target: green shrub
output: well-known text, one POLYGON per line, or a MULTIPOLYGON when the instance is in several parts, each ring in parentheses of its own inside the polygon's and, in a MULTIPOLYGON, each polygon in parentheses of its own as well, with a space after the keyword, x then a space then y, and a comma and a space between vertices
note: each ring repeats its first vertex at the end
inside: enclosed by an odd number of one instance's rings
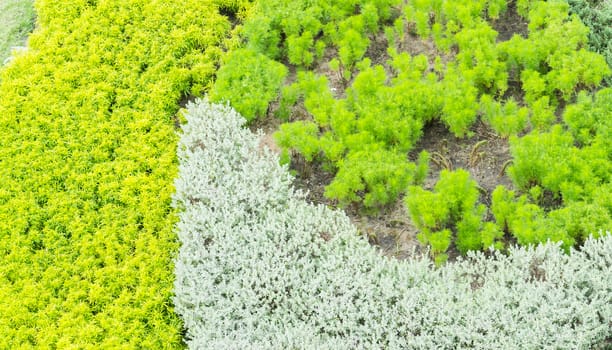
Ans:
MULTIPOLYGON (((281 125, 276 135, 276 141, 279 147, 286 151, 289 149, 294 149, 304 156, 307 161, 312 161, 313 159, 318 153, 321 147, 320 142, 318 137, 319 133, 319 129, 316 123, 300 121, 301 122, 287 123, 281 125)), ((285 153, 285 157, 289 156, 285 153)))
POLYGON ((451 132, 457 137, 469 136, 470 133, 469 128, 477 120, 478 104, 478 90, 474 85, 473 81, 465 77, 451 66, 447 68, 444 79, 441 84, 440 92, 443 97, 443 105, 440 118, 448 127, 451 132))
POLYGON ((278 61, 283 57, 288 57, 290 63, 305 67, 311 66, 315 58, 321 56, 326 46, 335 45, 338 49, 346 74, 350 75, 354 64, 362 58, 369 44, 366 34, 376 32, 380 23, 391 17, 391 6, 400 4, 398 0, 344 0, 331 2, 322 0, 305 1, 297 0, 257 1, 249 21, 244 24, 243 36, 247 39, 247 47, 278 61))
MULTIPOLYGON (((578 0, 568 0, 571 12, 577 14, 581 20, 589 29, 588 41, 590 49, 603 55, 606 60, 609 67, 612 67, 612 28, 609 23, 612 23, 612 6, 608 0, 598 0, 594 1, 578 0)), ((612 75, 605 79, 608 86, 612 86, 612 75)))
POLYGON ((473 28, 466 28, 457 33, 455 37, 459 51, 456 57, 458 63, 464 76, 470 76, 473 81, 475 86, 481 90, 503 94, 507 88, 507 84, 508 76, 506 64, 500 60, 496 44, 497 32, 492 29, 488 23, 477 23, 473 28))
POLYGON ((361 202, 368 208, 380 207, 393 202, 406 188, 412 182, 416 168, 414 164, 407 161, 406 156, 400 153, 381 149, 376 150, 365 148, 364 149, 350 152, 338 163, 339 169, 334 179, 326 188, 325 195, 329 198, 339 200, 341 205, 344 206, 352 202, 361 202), (360 193, 364 193, 361 197, 360 193))
MULTIPOLYGON (((583 244, 586 239, 591 235, 597 237, 602 228, 612 227, 612 211, 605 207, 597 203, 577 202, 573 202, 560 209, 552 211, 548 214, 547 228, 552 232, 565 232, 570 238, 566 238, 568 245, 583 244)), ((602 190, 609 190, 610 186, 602 188, 602 190)))
POLYGON ((529 114, 529 109, 524 107, 519 107, 517 103, 511 98, 506 101, 506 103, 502 105, 501 103, 494 100, 488 95, 482 95, 480 99, 480 109, 483 116, 483 120, 487 121, 495 131, 498 134, 503 137, 507 137, 518 134, 520 132, 526 127, 529 114))
POLYGON ((236 49, 227 56, 225 64, 217 71, 217 79, 211 92, 211 98, 215 101, 227 101, 249 121, 265 116, 270 102, 276 97, 287 74, 287 68, 283 65, 249 49, 236 49))
POLYGON ((499 44, 500 56, 506 60, 510 68, 518 68, 524 72, 520 75, 526 94, 527 103, 531 103, 544 94, 548 94, 552 98, 559 92, 564 100, 568 101, 578 89, 585 87, 593 87, 599 85, 604 77, 609 76, 611 72, 603 56, 586 50, 582 47, 587 43, 588 28, 575 16, 569 16, 569 7, 566 2, 560 1, 547 2, 541 1, 535 1, 530 5, 529 16, 529 36, 525 38, 515 34, 510 40, 499 44))
POLYGON ((526 69, 521 72, 521 78, 522 88, 525 93, 525 101, 530 104, 534 103, 537 100, 543 96, 547 94, 547 88, 546 81, 541 75, 538 71, 531 69, 526 69))
POLYGON ((521 138, 512 137, 510 141, 513 164, 509 169, 509 174, 519 189, 530 193, 535 203, 530 202, 524 195, 514 201, 514 194, 500 189, 494 192, 492 210, 500 227, 515 236, 520 244, 530 244, 547 240, 562 241, 566 249, 575 244, 581 244, 589 234, 608 228, 612 221, 612 209, 609 203, 609 191, 612 173, 610 111, 612 101, 610 89, 603 89, 594 96, 590 96, 583 92, 579 93, 577 103, 567 107, 563 115, 568 130, 564 130, 563 125, 556 125, 548 132, 533 132, 521 138), (538 206, 544 191, 561 202, 557 207, 549 208, 547 212, 538 206))
MULTIPOLYGON (((584 90, 597 88, 610 70, 601 55, 586 50, 588 28, 575 16, 570 16, 568 3, 560 1, 517 1, 518 11, 529 20, 527 38, 518 35, 499 43, 497 33, 487 21, 498 18, 508 8, 505 1, 455 1, 421 0, 399 5, 392 1, 355 2, 342 1, 327 6, 317 1, 308 4, 289 2, 268 9, 270 28, 275 28, 273 53, 262 49, 264 54, 307 68, 312 65, 318 41, 326 47, 335 46, 338 56, 330 59, 329 68, 344 77, 345 91, 331 91, 328 80, 307 69, 298 69, 297 82, 283 88, 279 116, 288 120, 292 106, 302 102, 313 119, 283 126, 277 136, 287 162, 290 149, 299 153, 308 161, 322 162, 325 168, 335 172, 335 177, 325 194, 343 205, 357 201, 371 208, 390 203, 406 190, 400 187, 421 177, 417 165, 406 162, 406 156, 423 135, 423 128, 433 120, 441 120, 456 137, 469 137, 479 116, 501 137, 510 138, 514 163, 508 171, 518 189, 535 197, 537 191, 565 204, 574 201, 591 201, 597 187, 610 181, 606 178, 611 166, 605 152, 611 149, 612 129, 605 123, 595 131, 594 120, 605 120, 605 105, 583 119, 581 113, 592 108, 587 105, 584 90), (438 49, 447 53, 446 57, 407 54, 405 46, 410 31, 436 43, 438 49), (369 41, 381 28, 388 42, 386 65, 372 65, 372 59, 364 56, 368 49, 369 41), (555 112, 562 105, 572 101, 577 93, 580 107, 569 107, 566 119, 569 130, 553 125, 558 121, 555 112), (510 82, 521 85, 525 101, 507 91, 510 82), (397 5, 393 14, 383 13, 382 8, 392 3, 397 5), (533 134, 518 138, 529 126, 534 130, 533 134), (303 22, 294 18, 295 13, 304 18, 303 22), (575 141, 581 148, 572 146, 575 141)), ((481 223, 487 209, 480 208, 464 214, 464 221, 429 229, 437 234, 442 248, 449 241, 446 229, 457 235, 456 245, 463 251, 496 243, 500 233, 494 223, 481 223)), ((526 222, 540 223, 539 204, 528 203, 536 207, 524 205, 524 216, 535 218, 526 222)), ((247 29, 247 47, 261 47, 259 33, 251 37, 247 29)), ((544 234, 526 234, 531 237, 549 237, 544 234)))
POLYGON ((436 185, 433 192, 427 191, 417 186, 411 186, 405 199, 408 211, 413 222, 420 232, 417 236, 421 243, 430 245, 433 257, 439 262, 443 262, 446 258, 445 253, 452 241, 453 231, 457 233, 455 243, 460 252, 465 253, 470 250, 477 250, 494 245, 501 247, 496 242, 501 236, 501 231, 490 225, 483 225, 482 220, 487 208, 481 204, 477 205, 479 194, 476 182, 470 178, 469 173, 462 169, 451 172, 443 169, 440 175, 440 179, 436 185))
POLYGON ((537 130, 542 131, 548 131, 555 122, 557 118, 555 114, 554 107, 550 105, 550 99, 548 96, 544 96, 532 103, 531 108, 531 115, 529 119, 532 127, 537 130))
POLYGON ((181 97, 209 86, 230 24, 210 1, 101 1, 70 0, 36 2, 39 24, 29 39, 29 50, 0 70, 0 184, 0 319, 0 348, 169 349, 183 347, 181 321, 174 312, 172 301, 173 264, 178 245, 173 226, 177 217, 171 207, 172 183, 177 171, 174 119, 181 97))
MULTIPOLYGON (((506 189, 502 186, 498 186, 492 195, 492 204, 491 209, 494 215, 498 228, 507 232, 517 239, 517 243, 524 245, 535 244, 548 241, 560 242, 566 251, 571 247, 583 243, 590 235, 598 237, 603 229, 612 225, 612 210, 598 201, 591 202, 581 201, 574 201, 561 208, 546 212, 539 206, 531 201, 524 195, 516 198, 514 192, 506 189)), ((604 186, 604 190, 610 186, 604 186)))
MULTIPOLYGON (((560 125, 554 126, 550 132, 543 133, 533 132, 521 138, 514 138, 510 140, 513 164, 508 171, 516 186, 523 190, 527 190, 536 184, 550 191, 556 196, 561 196, 565 202, 577 200, 588 200, 597 190, 598 186, 610 182, 610 173, 612 169, 612 160, 609 155, 609 127, 604 125, 608 122, 603 121, 597 135, 594 135, 594 142, 581 148, 574 147, 575 140, 570 132, 564 131, 560 125)), ((568 108, 566 119, 572 121, 573 128, 579 135, 583 133, 591 133, 576 123, 575 114, 582 107, 581 119, 587 123, 594 120, 592 116, 598 116, 603 110, 596 108, 588 108, 588 99, 573 108, 568 108)))
MULTIPOLYGON (((457 2, 423 1, 400 5, 401 15, 398 19, 381 10, 393 2, 362 3, 355 1, 326 5, 315 1, 311 4, 287 2, 274 7, 267 3, 260 5, 259 17, 267 11, 269 16, 246 24, 247 45, 277 59, 287 58, 291 63, 308 67, 313 63, 313 48, 318 40, 336 46, 339 56, 330 60, 330 67, 346 79, 355 78, 345 92, 346 98, 335 99, 329 89, 328 81, 309 72, 298 72, 298 82, 282 89, 283 95, 278 115, 287 120, 292 106, 301 100, 319 128, 318 142, 314 141, 314 126, 308 124, 309 131, 300 131, 301 123, 281 130, 284 150, 304 148, 308 160, 318 153, 348 180, 361 177, 342 170, 341 162, 350 154, 360 154, 359 158, 374 158, 363 153, 363 149, 392 151, 400 153, 409 151, 422 135, 422 128, 429 121, 438 118, 458 137, 469 136, 479 113, 501 135, 506 137, 520 133, 529 123, 538 130, 547 131, 555 119, 556 97, 560 93, 567 101, 575 91, 587 86, 596 86, 607 71, 599 56, 579 49, 586 41, 586 28, 577 20, 568 16, 568 7, 561 3, 532 2, 521 5, 524 10, 529 10, 530 34, 528 38, 515 37, 507 42, 497 43, 497 34, 484 19, 485 13, 491 18, 496 18, 507 8, 504 1, 477 1, 466 3, 457 2), (439 56, 432 63, 425 55, 411 56, 399 50, 405 37, 405 24, 412 24, 421 37, 432 35, 442 50, 457 49, 456 60, 443 65, 439 56), (380 28, 380 21, 393 20, 393 27, 387 26, 384 33, 390 44, 388 48, 390 74, 380 65, 372 67, 369 58, 362 59, 369 45, 369 35, 380 28), (500 100, 508 86, 509 72, 522 82, 529 108, 520 106, 513 100, 500 100), (568 65, 574 60, 585 61, 580 67, 568 65), (267 37, 262 30, 276 38, 263 44, 267 37), (270 25, 264 31, 263 21, 270 25)), ((342 184, 340 179, 339 189, 328 193, 346 193, 347 198, 333 197, 347 203, 350 198, 364 198, 356 192, 367 191, 364 184, 342 184)), ((357 164, 354 159, 343 164, 357 164)))
POLYGON ((554 230, 546 227, 545 216, 544 210, 536 204, 530 203, 526 196, 522 196, 517 199, 514 192, 507 190, 504 186, 499 186, 492 192, 492 199, 491 210, 495 218, 497 226, 499 229, 509 233, 516 238, 518 244, 523 245, 535 244, 551 240, 556 242, 561 241, 566 248, 572 246, 573 242, 569 238, 562 229, 554 230))
POLYGON ((416 28, 416 33, 422 37, 428 37, 431 33, 436 37, 436 32, 441 33, 447 38, 452 38, 457 32, 463 28, 472 28, 477 27, 484 22, 483 18, 486 14, 490 18, 495 19, 507 10, 507 5, 505 0, 479 0, 466 2, 459 1, 421 0, 408 3, 404 10, 405 19, 408 23, 412 23, 416 28))
POLYGON ((612 88, 607 88, 599 91, 593 96, 584 93, 578 94, 577 103, 567 107, 563 115, 563 120, 567 125, 569 130, 580 145, 587 146, 593 143, 598 143, 608 151, 612 151, 612 142, 610 138, 612 130, 612 118, 610 118, 612 107, 612 88))
POLYGON ((287 38, 287 42, 288 50, 287 56, 291 64, 297 65, 301 65, 307 67, 311 66, 313 64, 315 56, 313 52, 314 44, 314 40, 313 35, 310 31, 306 31, 299 35, 293 35, 287 38))
POLYGON ((526 190, 534 185, 539 185, 549 189, 555 193, 559 193, 561 183, 569 174, 568 162, 574 141, 572 136, 557 125, 550 132, 544 133, 533 132, 523 137, 519 138, 514 137, 510 139, 511 151, 513 158, 513 165, 507 170, 515 184, 519 189, 526 190))
POLYGON ((339 42, 339 49, 338 53, 341 64, 345 67, 345 71, 343 73, 343 77, 347 80, 351 78, 353 68, 356 62, 360 61, 363 57, 369 45, 369 40, 354 29, 350 29, 343 33, 342 38, 339 42))

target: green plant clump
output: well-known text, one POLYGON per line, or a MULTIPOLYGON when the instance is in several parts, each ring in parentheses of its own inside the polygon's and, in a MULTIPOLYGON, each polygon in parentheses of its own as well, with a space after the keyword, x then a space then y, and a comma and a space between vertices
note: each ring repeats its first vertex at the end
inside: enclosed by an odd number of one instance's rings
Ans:
POLYGON ((499 187, 493 194, 492 210, 501 229, 514 235, 520 244, 531 244, 548 240, 561 241, 566 248, 582 242, 591 234, 596 235, 612 226, 612 175, 612 141, 612 125, 610 115, 612 108, 612 88, 601 89, 594 97, 582 92, 576 104, 568 106, 563 115, 565 125, 556 125, 548 132, 535 131, 523 137, 510 139, 513 164, 508 171, 517 188, 526 193, 517 199, 511 191, 499 187), (548 196, 559 203, 547 212, 541 206, 548 196))
POLYGON ((569 16, 569 5, 563 1, 544 2, 540 1, 533 3, 529 12, 529 34, 526 39, 516 34, 509 40, 499 45, 500 56, 507 60, 509 68, 523 70, 520 76, 526 95, 527 103, 533 103, 538 97, 546 95, 553 97, 560 93, 560 99, 567 101, 573 97, 579 86, 597 87, 605 77, 610 76, 610 69, 603 56, 585 49, 589 30, 580 20, 577 16, 569 16))
POLYGON ((362 58, 370 42, 366 34, 377 32, 380 24, 391 17, 391 7, 400 4, 399 0, 343 0, 330 2, 323 0, 304 1, 300 0, 274 0, 257 2, 248 21, 244 25, 243 35, 247 40, 247 47, 276 60, 286 56, 291 64, 309 68, 317 58, 321 58, 326 48, 333 45, 338 48, 342 64, 345 68, 349 69, 362 58))
POLYGON ((418 186, 410 186, 405 202, 412 220, 420 231, 417 237, 423 244, 430 245, 432 255, 438 264, 444 262, 447 257, 446 252, 453 240, 460 252, 465 253, 469 250, 478 250, 495 245, 496 249, 502 247, 496 242, 502 235, 502 230, 496 230, 491 223, 483 223, 482 219, 486 211, 486 206, 477 203, 479 196, 478 184, 469 177, 469 173, 462 169, 451 172, 444 169, 440 175, 440 179, 436 185, 433 192, 427 191, 418 186), (456 239, 452 238, 456 232, 456 239))
POLYGON ((173 261, 178 246, 173 227, 176 217, 171 207, 172 183, 177 171, 174 119, 181 97, 210 86, 223 42, 232 27, 211 1, 70 1, 37 1, 38 28, 29 40, 30 49, 0 70, 0 218, 0 348, 165 349, 182 347, 182 325, 172 305, 173 261))
POLYGON ((287 74, 287 69, 280 63, 273 61, 285 58, 290 64, 306 68, 310 67, 323 56, 327 47, 333 46, 337 47, 340 60, 337 69, 341 71, 345 79, 349 79, 355 66, 363 57, 370 43, 367 34, 376 32, 380 23, 390 18, 390 8, 398 0, 347 0, 330 2, 326 1, 259 1, 249 10, 250 18, 237 32, 246 39, 246 48, 238 48, 226 56, 225 63, 218 72, 218 78, 211 93, 211 99, 215 101, 227 100, 244 116, 249 120, 264 116, 269 104, 277 95, 278 90, 287 74), (359 13, 355 14, 357 8, 359 13))
MULTIPOLYGON (((278 116, 286 122, 275 135, 285 163, 297 152, 308 162, 317 162, 335 175, 324 194, 342 206, 357 202, 370 211, 392 204, 405 193, 417 220, 428 215, 438 219, 428 225, 420 222, 421 241, 432 243, 433 254, 440 259, 453 242, 461 252, 493 246, 501 247, 500 236, 505 233, 526 244, 551 239, 562 240, 566 247, 583 241, 591 228, 605 228, 606 210, 595 204, 606 199, 594 199, 594 188, 608 183, 609 132, 591 120, 606 119, 605 107, 593 107, 585 91, 596 89, 611 72, 602 55, 586 50, 589 28, 570 12, 570 6, 564 1, 517 1, 517 10, 528 22, 528 36, 514 35, 510 40, 500 41, 492 24, 509 9, 505 1, 454 1, 422 0, 409 2, 345 0, 331 4, 321 1, 259 2, 252 7, 252 15, 239 31, 245 46, 232 56, 237 61, 251 55, 271 68, 273 60, 284 63, 296 71, 296 80, 282 88, 278 116), (435 212, 448 204, 443 193, 431 193, 411 187, 422 183, 421 169, 426 168, 428 158, 425 153, 418 162, 409 161, 408 155, 416 146, 429 122, 440 121, 458 138, 473 136, 474 124, 479 118, 492 127, 499 136, 510 139, 514 164, 508 170, 521 194, 510 200, 527 220, 514 220, 518 225, 483 222, 488 210, 474 202, 455 216, 445 216, 435 212), (557 209, 575 216, 592 210, 598 218, 589 227, 584 220, 570 228, 557 209), (436 44, 426 54, 410 55, 411 46, 423 42, 436 44), (387 41, 386 62, 380 63, 380 46, 370 51, 372 42, 379 44, 381 33, 387 41), (560 126, 555 113, 561 105, 567 105, 566 126, 560 126), (308 113, 307 118, 292 116, 293 107, 303 104, 308 113), (437 204, 419 208, 412 196, 437 204), (550 236, 552 226, 557 230, 570 230, 569 235, 550 236), (520 87, 520 91, 509 90, 510 85, 520 87), (532 131, 527 136, 519 138, 525 131, 532 131)), ((281 78, 269 85, 266 73, 252 74, 246 66, 259 67, 255 64, 232 64, 231 59, 219 75, 218 86, 226 86, 213 99, 228 99, 238 110, 259 92, 267 91, 265 98, 257 98, 259 112, 243 111, 248 120, 261 115, 275 95, 281 78), (245 86, 239 97, 228 97, 245 86), (225 85, 229 74, 235 83, 225 85)))
MULTIPOLYGON (((584 0, 568 0, 571 12, 577 14, 581 20, 589 29, 589 45, 590 49, 604 56, 609 66, 612 67, 612 26, 609 24, 612 23, 612 3, 608 0, 596 0, 592 1, 584 0)), ((612 76, 605 78, 606 86, 612 86, 612 76)))
POLYGON ((269 104, 277 95, 287 73, 286 67, 280 63, 276 62, 261 54, 248 49, 238 49, 231 52, 226 59, 227 63, 220 68, 217 73, 217 79, 211 91, 211 99, 215 101, 226 100, 249 121, 259 117, 265 116, 269 104))

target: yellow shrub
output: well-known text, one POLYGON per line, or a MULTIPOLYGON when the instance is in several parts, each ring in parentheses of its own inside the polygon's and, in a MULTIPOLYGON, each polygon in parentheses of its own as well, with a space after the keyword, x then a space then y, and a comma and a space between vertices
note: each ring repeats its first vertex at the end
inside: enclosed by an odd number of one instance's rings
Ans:
POLYGON ((176 167, 175 151, 177 138, 173 128, 173 119, 180 97, 210 85, 222 44, 231 29, 228 20, 220 15, 212 1, 77 0, 57 1, 37 1, 39 27, 29 40, 29 52, 18 57, 0 72, 0 282, 0 348, 40 347, 61 348, 137 348, 158 349, 182 347, 181 323, 173 311, 171 296, 173 285, 173 259, 177 246, 173 226, 176 218, 170 206, 176 167))

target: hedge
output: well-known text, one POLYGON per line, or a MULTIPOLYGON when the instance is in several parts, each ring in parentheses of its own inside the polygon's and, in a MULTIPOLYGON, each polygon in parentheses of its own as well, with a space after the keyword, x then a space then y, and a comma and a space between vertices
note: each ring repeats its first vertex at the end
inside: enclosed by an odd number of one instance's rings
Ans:
POLYGON ((0 70, 0 282, 0 348, 67 348, 161 349, 182 347, 182 323, 172 309, 173 262, 178 246, 173 227, 177 216, 171 207, 172 182, 177 172, 175 120, 179 100, 191 92, 207 89, 215 71, 222 44, 231 29, 230 22, 218 13, 216 1, 69 0, 37 2, 38 26, 30 38, 28 52, 20 55, 0 70))

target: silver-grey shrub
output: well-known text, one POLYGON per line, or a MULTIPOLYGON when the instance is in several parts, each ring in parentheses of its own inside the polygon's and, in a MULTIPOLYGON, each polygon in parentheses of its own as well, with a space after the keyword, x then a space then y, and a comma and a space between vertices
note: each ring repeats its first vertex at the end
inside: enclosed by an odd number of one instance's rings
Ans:
POLYGON ((192 349, 576 349, 586 349, 609 339, 612 316, 612 240, 610 235, 586 242, 582 249, 566 255, 554 244, 512 250, 509 256, 493 253, 490 258, 478 253, 439 269, 432 267, 426 258, 402 262, 380 256, 357 232, 343 212, 306 203, 303 193, 292 189, 292 178, 285 167, 280 166, 275 155, 260 147, 259 137, 243 127, 244 119, 229 107, 210 103, 205 99, 189 105, 178 151, 180 169, 174 202, 181 211, 177 230, 182 245, 176 262, 175 309, 185 322, 185 340, 192 349))

